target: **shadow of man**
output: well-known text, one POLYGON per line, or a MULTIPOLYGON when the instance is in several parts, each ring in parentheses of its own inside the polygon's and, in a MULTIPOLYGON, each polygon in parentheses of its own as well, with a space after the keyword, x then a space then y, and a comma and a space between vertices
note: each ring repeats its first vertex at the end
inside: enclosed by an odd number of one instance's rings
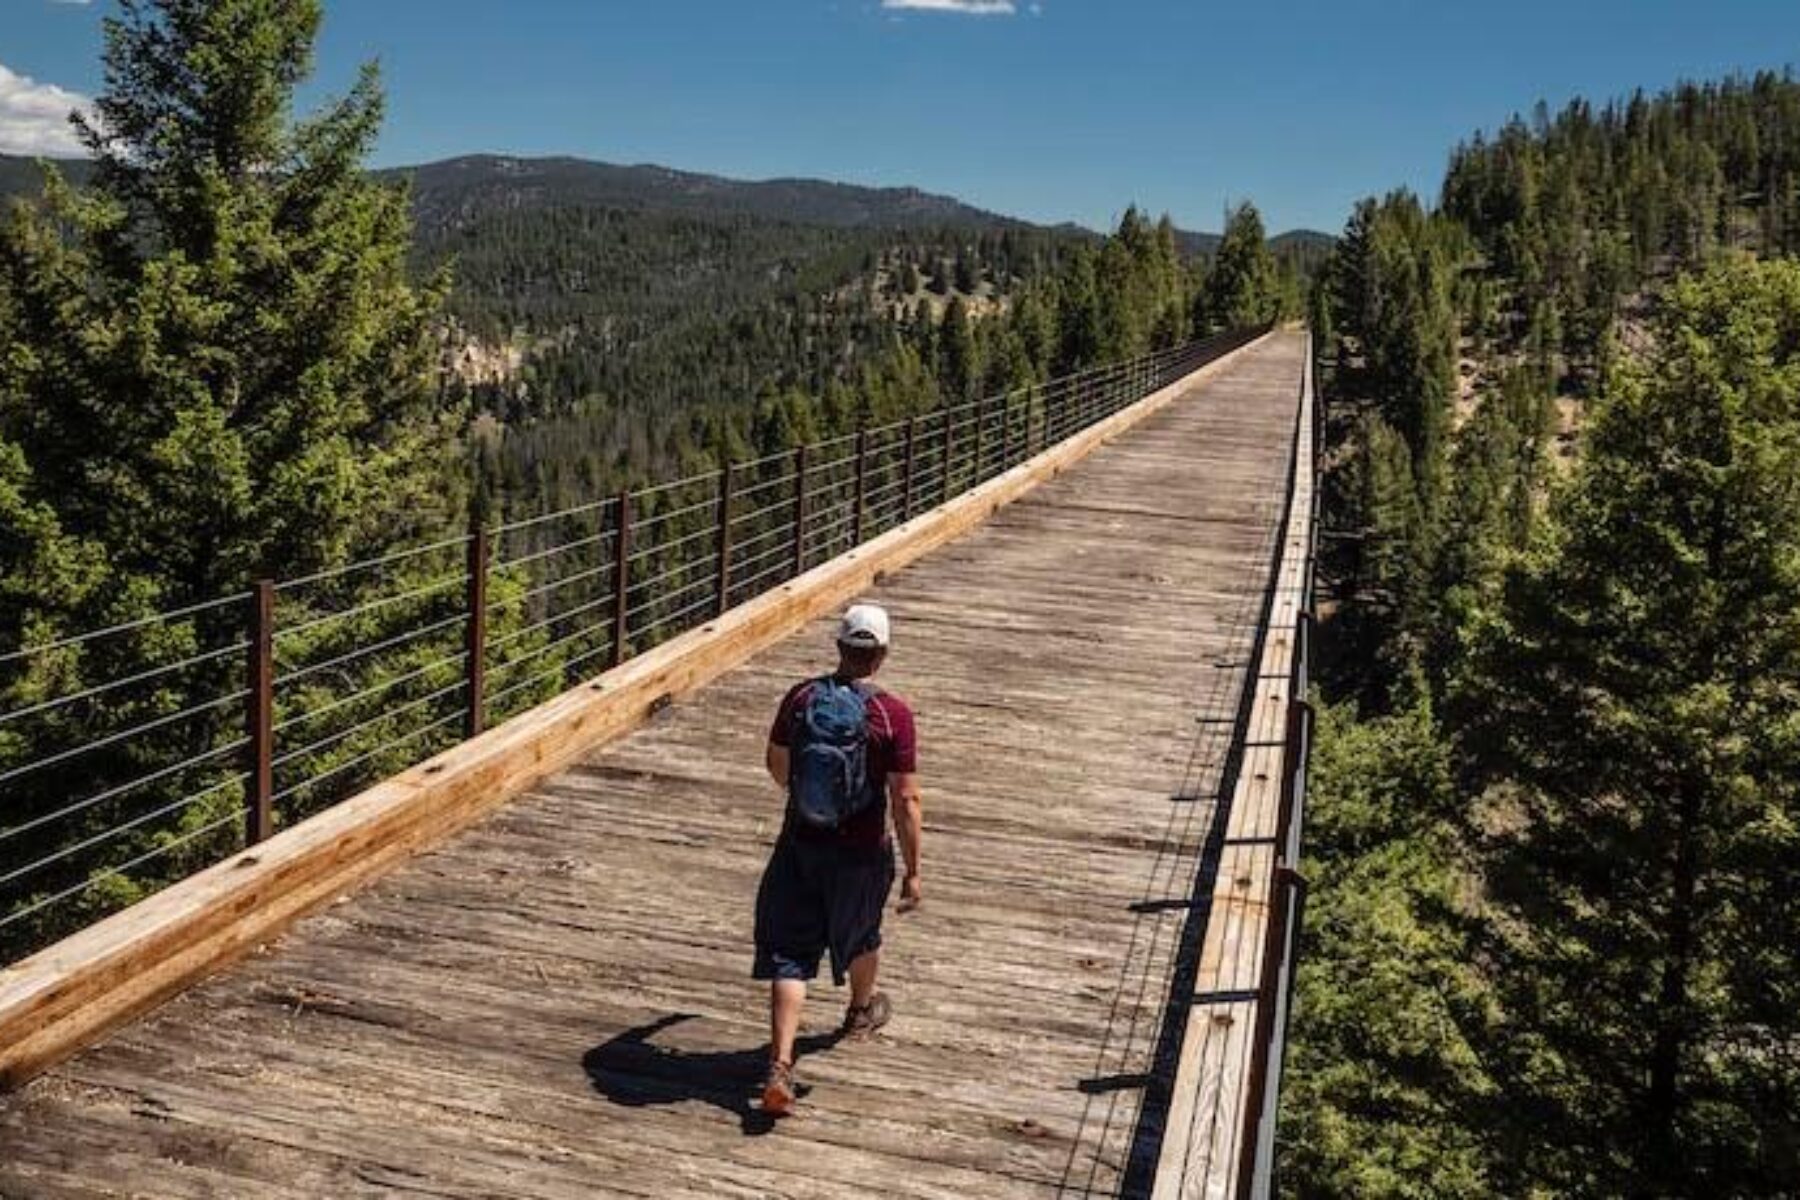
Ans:
MULTIPOLYGON (((737 1116, 745 1136, 763 1135, 772 1129, 775 1121, 756 1107, 768 1061, 768 1044, 741 1050, 689 1050, 656 1044, 651 1038, 683 1022, 698 1019, 697 1014, 675 1013, 633 1028, 592 1048, 584 1055, 583 1066, 595 1090, 614 1104, 635 1107, 703 1100, 737 1116)), ((802 1036, 795 1045, 796 1059, 833 1048, 842 1038, 840 1032, 802 1036)))

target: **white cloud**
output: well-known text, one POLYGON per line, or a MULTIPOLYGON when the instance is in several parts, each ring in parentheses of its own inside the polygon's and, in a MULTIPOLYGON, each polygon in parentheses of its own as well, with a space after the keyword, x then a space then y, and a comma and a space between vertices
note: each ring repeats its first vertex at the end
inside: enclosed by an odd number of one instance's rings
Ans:
POLYGON ((957 13, 982 16, 1015 14, 1017 10, 1014 0, 882 0, 881 8, 893 10, 912 10, 957 13))
POLYGON ((77 93, 18 74, 0 63, 0 152, 27 155, 81 155, 84 151, 68 119, 74 110, 91 111, 91 101, 77 93))

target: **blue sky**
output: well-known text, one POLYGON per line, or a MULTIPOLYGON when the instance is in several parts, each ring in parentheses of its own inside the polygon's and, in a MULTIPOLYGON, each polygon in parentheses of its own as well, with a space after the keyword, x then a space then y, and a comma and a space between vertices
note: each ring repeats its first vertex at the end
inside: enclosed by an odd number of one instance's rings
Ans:
MULTIPOLYGON (((1227 201, 1254 199, 1273 230, 1306 226, 1336 231, 1356 198, 1404 184, 1433 196, 1453 143, 1545 98, 1554 106, 1578 93, 1599 99, 1691 78, 1800 63, 1800 2, 1785 0, 1517 0, 1476 4, 1450 0, 1231 0, 428 0, 329 0, 313 97, 348 85, 360 60, 381 59, 391 107, 378 159, 384 166, 477 151, 572 154, 756 178, 800 174, 877 185, 912 184, 1033 220, 1107 226, 1132 201, 1192 228, 1217 228, 1227 201)), ((99 22, 109 0, 0 0, 0 149, 54 149, 54 114, 99 85, 99 22)))

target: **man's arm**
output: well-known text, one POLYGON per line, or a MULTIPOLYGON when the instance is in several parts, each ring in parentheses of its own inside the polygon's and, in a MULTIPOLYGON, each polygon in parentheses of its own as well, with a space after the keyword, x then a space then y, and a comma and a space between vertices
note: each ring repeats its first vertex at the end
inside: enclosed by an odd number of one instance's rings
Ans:
POLYGON ((894 824, 900 843, 905 869, 899 911, 907 912, 917 908, 921 900, 921 880, 922 800, 917 775, 913 773, 892 773, 888 780, 888 792, 894 824))
POLYGON ((790 773, 790 758, 789 735, 794 701, 803 685, 795 685, 782 699, 770 729, 765 754, 765 765, 770 777, 784 792, 788 785, 790 773))

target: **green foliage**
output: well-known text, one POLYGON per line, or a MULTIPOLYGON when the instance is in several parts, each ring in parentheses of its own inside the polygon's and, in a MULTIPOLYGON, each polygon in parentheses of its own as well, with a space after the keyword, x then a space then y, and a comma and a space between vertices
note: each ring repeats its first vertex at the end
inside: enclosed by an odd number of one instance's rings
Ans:
POLYGON ((350 548, 380 548, 418 524, 395 514, 435 506, 421 476, 445 443, 430 407, 428 329, 437 298, 407 282, 405 195, 369 182, 360 169, 381 114, 372 74, 318 117, 289 129, 280 120, 317 26, 317 6, 245 3, 127 4, 108 28, 108 89, 98 103, 106 134, 85 134, 100 160, 96 186, 81 195, 56 187, 44 208, 17 207, 0 240, 0 278, 13 297, 15 349, 0 374, 6 429, 32 465, 36 494, 55 507, 65 528, 105 545, 113 571, 142 575, 168 604, 225 593, 272 564, 303 571, 339 561, 350 548))
POLYGON ((1483 1197, 1498 1194, 1484 1114, 1496 1101, 1497 1085, 1480 1058, 1481 1033, 1492 1018, 1485 980, 1470 959, 1465 872, 1444 824, 1454 802, 1449 756, 1428 712, 1421 707, 1359 725, 1351 707, 1327 708, 1321 714, 1309 786, 1307 943, 1299 970, 1279 1137, 1285 1189, 1292 1196, 1483 1197))
MULTIPOLYGON (((91 185, 79 193, 52 177, 40 202, 15 205, 0 229, 0 517, 0 625, 26 645, 236 593, 256 574, 311 572, 443 531, 459 492, 441 477, 456 418, 433 409, 431 330, 441 290, 408 280, 408 198, 363 172, 382 109, 373 71, 310 120, 289 122, 291 93, 307 72, 320 6, 267 0, 126 0, 106 27, 106 88, 84 137, 98 160, 91 185)), ((6 906, 93 877, 83 907, 46 913, 39 933, 207 860, 235 841, 242 794, 228 751, 238 713, 229 705, 196 706, 241 687, 242 658, 222 653, 177 670, 170 664, 242 638, 248 610, 233 604, 21 661, 0 684, 9 708, 164 666, 142 686, 46 713, 9 732, 5 757, 89 748, 4 789, 9 827, 191 756, 197 763, 13 839, 13 854, 53 856, 45 871, 7 885, 6 906), (100 735, 154 720, 154 733, 113 743, 100 735), (104 873, 109 865, 161 854, 129 878, 104 873), (96 830, 127 828, 88 846, 96 830)), ((320 592, 321 602, 353 602, 361 593, 348 585, 320 592)), ((364 748, 353 739, 334 748, 342 758, 364 748)), ((402 670, 405 654, 367 670, 402 670)), ((7 943, 34 932, 13 925, 7 943)))
POLYGON ((1517 117, 1490 139, 1478 136, 1454 153, 1443 191, 1443 211, 1475 234, 1499 279, 1513 291, 1513 310, 1554 324, 1560 333, 1550 348, 1587 383, 1596 379, 1604 338, 1619 302, 1640 285, 1677 269, 1701 266, 1718 250, 1735 246, 1778 255, 1800 251, 1800 218, 1795 181, 1800 178, 1800 84, 1787 75, 1766 72, 1709 84, 1688 83, 1651 98, 1641 93, 1598 110, 1578 98, 1553 117, 1541 106, 1529 124, 1517 117))
POLYGON ((1342 497, 1334 507, 1358 532, 1358 539, 1347 544, 1336 569, 1339 591, 1350 599, 1333 632, 1358 677, 1358 692, 1372 705, 1382 709, 1400 695, 1420 666, 1420 641, 1432 607, 1423 585, 1428 575, 1436 537, 1414 479, 1412 454, 1404 438, 1377 415, 1365 414, 1357 431, 1357 452, 1334 482, 1342 497))
POLYGON ((1321 724, 1309 841, 1318 858, 1288 1084, 1288 1183, 1298 1195, 1743 1196, 1785 1194, 1800 1171, 1795 1029, 1800 698, 1800 266, 1732 261, 1662 288, 1673 268, 1719 261, 1732 244, 1785 252, 1800 87, 1762 75, 1593 112, 1581 102, 1458 151, 1438 215, 1401 193, 1357 207, 1314 301, 1326 342, 1333 412, 1325 520, 1339 533, 1324 564, 1337 604, 1328 626, 1328 687, 1374 714, 1360 725, 1335 712, 1321 724), (1549 466, 1559 405, 1600 393, 1566 483, 1549 466), (1447 773, 1435 791, 1400 745, 1435 748, 1447 773), (1383 797, 1421 798, 1402 815, 1383 797))
POLYGON ((981 377, 980 361, 968 309, 959 295, 947 305, 940 332, 941 374, 945 394, 953 404, 973 399, 981 377))
POLYGON ((1671 1195, 1764 1195, 1800 1173, 1800 1118, 1780 1097, 1796 1094, 1794 997, 1800 993, 1800 926, 1790 902, 1800 883, 1800 388, 1800 265, 1732 263, 1670 289, 1650 362, 1619 368, 1592 426, 1581 465, 1528 556, 1508 570, 1500 606, 1475 630, 1476 653, 1458 693, 1471 751, 1492 771, 1521 785, 1506 797, 1519 813, 1497 849, 1496 900, 1507 912, 1508 987, 1521 1054, 1552 1063, 1519 1080, 1571 1135, 1541 1151, 1544 1173, 1570 1189, 1629 1190, 1647 1174, 1671 1195))
POLYGON ((1274 260, 1269 250, 1261 217, 1253 205, 1245 203, 1230 212, 1222 240, 1207 276, 1204 309, 1205 320, 1211 328, 1234 328, 1273 320, 1281 315, 1281 300, 1277 285, 1274 260))
POLYGON ((1453 299, 1454 280, 1467 256, 1466 237, 1453 224, 1425 212, 1415 197, 1404 191, 1358 205, 1328 266, 1316 305, 1326 313, 1333 335, 1333 400, 1349 423, 1338 430, 1349 449, 1327 487, 1335 522, 1355 536, 1338 547, 1326 564, 1343 592, 1354 599, 1339 622, 1345 675, 1355 677, 1357 693, 1376 710, 1407 699, 1429 666, 1428 653, 1446 595, 1443 559, 1474 535, 1460 522, 1467 514, 1446 496, 1451 407, 1457 394, 1458 327, 1453 299))
POLYGON ((1465 256, 1456 226, 1427 214, 1412 194, 1398 191, 1379 203, 1364 200, 1351 218, 1330 275, 1334 327, 1351 342, 1339 381, 1348 397, 1373 404, 1386 422, 1403 436, 1411 454, 1415 484, 1428 508, 1439 489, 1450 403, 1456 392, 1457 325, 1451 286, 1465 256))

